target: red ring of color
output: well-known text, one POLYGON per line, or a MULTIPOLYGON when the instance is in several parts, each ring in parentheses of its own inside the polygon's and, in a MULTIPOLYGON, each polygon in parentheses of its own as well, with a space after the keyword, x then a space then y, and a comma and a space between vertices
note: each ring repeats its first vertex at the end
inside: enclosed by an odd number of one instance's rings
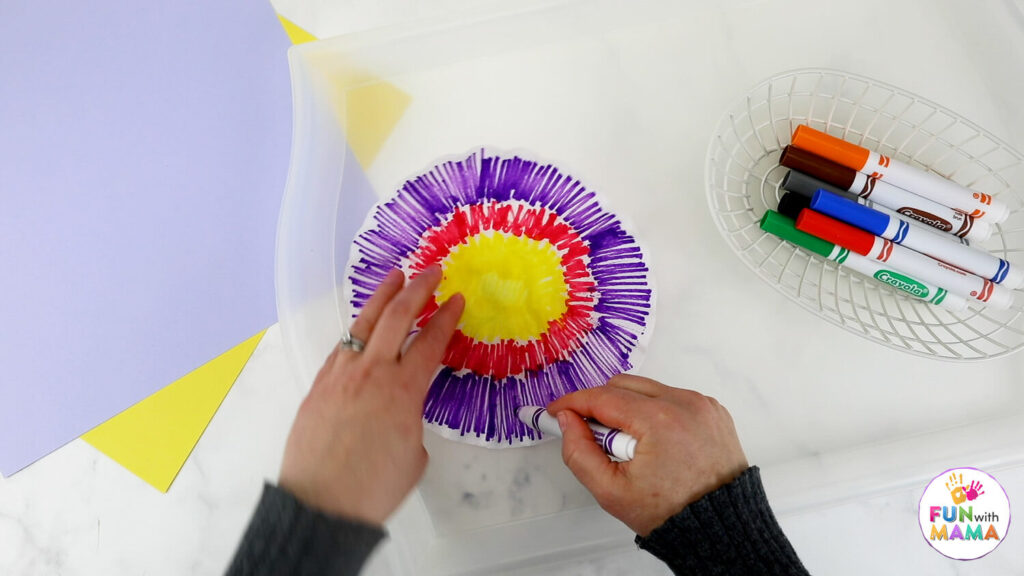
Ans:
MULTIPOLYGON (((508 339, 493 343, 481 342, 457 330, 446 351, 443 363, 455 370, 467 369, 479 374, 487 374, 499 379, 528 370, 534 370, 567 358, 581 346, 583 339, 593 326, 594 288, 596 284, 584 260, 589 254, 589 248, 572 227, 546 208, 493 201, 457 208, 448 222, 425 233, 419 247, 409 257, 409 266, 414 276, 430 265, 444 260, 454 247, 485 231, 502 232, 539 241, 547 239, 560 253, 564 280, 567 286, 566 310, 560 318, 549 322, 547 331, 537 338, 526 342, 508 339)), ((423 325, 439 307, 433 295, 422 313, 419 325, 423 325)))

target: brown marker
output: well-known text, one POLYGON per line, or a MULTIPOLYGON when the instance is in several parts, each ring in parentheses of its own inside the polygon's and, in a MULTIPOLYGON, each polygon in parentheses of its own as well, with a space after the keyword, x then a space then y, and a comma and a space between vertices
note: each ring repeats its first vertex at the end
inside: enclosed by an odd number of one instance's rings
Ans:
POLYGON ((784 166, 804 173, 887 208, 936 229, 973 241, 986 241, 992 235, 992 228, 989 223, 973 218, 953 209, 902 189, 793 146, 786 146, 779 161, 784 166))

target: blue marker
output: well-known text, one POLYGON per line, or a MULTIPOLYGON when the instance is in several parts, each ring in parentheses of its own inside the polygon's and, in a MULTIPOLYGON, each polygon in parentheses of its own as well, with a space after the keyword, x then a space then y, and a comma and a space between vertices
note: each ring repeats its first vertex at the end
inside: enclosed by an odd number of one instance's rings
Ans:
POLYGON ((812 209, 936 259, 1014 290, 1024 285, 1024 269, 984 251, 955 242, 949 236, 912 226, 902 218, 894 217, 841 197, 821 188, 814 194, 810 205, 812 209))

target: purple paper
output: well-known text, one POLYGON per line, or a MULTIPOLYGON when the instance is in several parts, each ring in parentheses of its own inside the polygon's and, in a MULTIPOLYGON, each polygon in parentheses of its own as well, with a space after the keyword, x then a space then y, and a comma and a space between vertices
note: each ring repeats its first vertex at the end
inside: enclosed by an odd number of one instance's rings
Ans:
POLYGON ((0 271, 0 472, 8 476, 195 369, 276 321, 273 275, 276 218, 286 175, 290 140, 290 93, 286 53, 288 40, 267 0, 222 0, 217 2, 35 1, 6 2, 0 20, 0 271))

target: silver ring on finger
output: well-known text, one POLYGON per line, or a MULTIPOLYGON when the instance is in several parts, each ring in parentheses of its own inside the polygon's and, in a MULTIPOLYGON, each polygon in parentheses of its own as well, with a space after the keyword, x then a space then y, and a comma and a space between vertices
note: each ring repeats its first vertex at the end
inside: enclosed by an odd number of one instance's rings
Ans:
POLYGON ((342 338, 340 342, 340 348, 343 350, 351 350, 355 352, 361 352, 365 347, 365 343, 363 340, 354 337, 350 334, 346 332, 346 333, 342 338))

